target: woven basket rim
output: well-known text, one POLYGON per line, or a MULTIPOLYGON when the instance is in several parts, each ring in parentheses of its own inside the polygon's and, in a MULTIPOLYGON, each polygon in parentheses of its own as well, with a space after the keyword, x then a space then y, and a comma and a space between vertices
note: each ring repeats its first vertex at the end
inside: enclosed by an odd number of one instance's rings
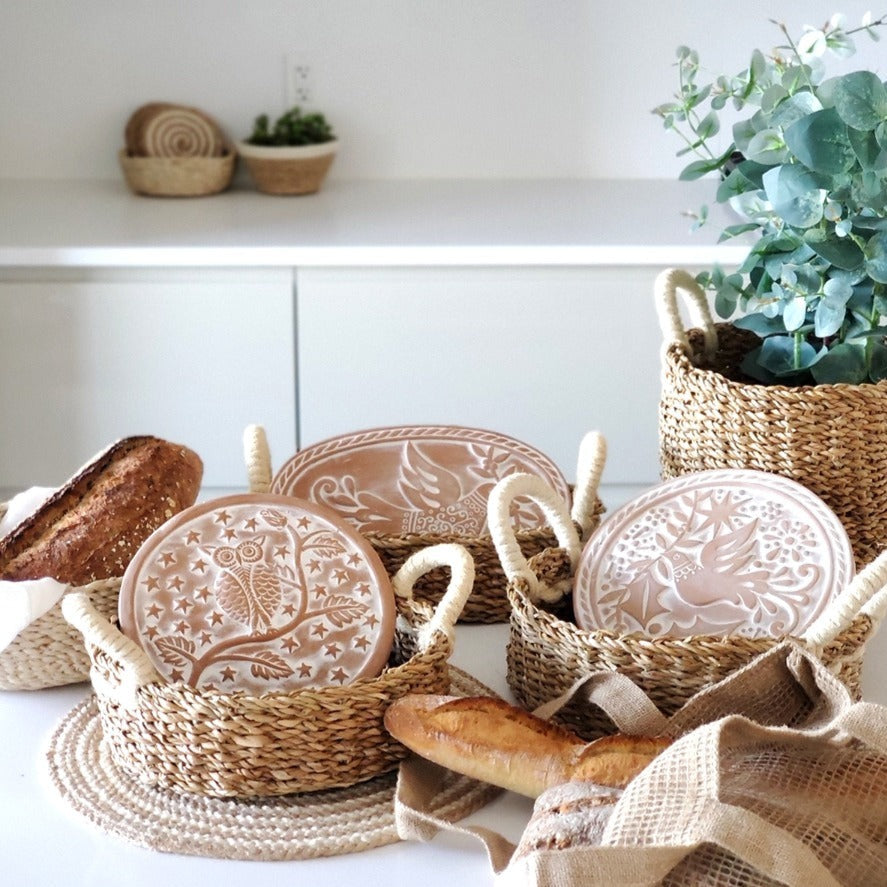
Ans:
MULTIPOLYGON (((752 391, 759 397, 764 397, 767 391, 772 398, 783 396, 799 397, 803 395, 817 399, 833 396, 838 391, 844 396, 850 390, 857 396, 867 396, 876 391, 879 398, 882 392, 887 389, 887 379, 876 382, 866 381, 858 383, 845 382, 808 384, 795 386, 760 382, 731 380, 716 368, 700 366, 693 362, 693 357, 702 354, 678 341, 667 343, 664 353, 664 358, 687 374, 697 379, 705 377, 715 377, 720 385, 733 392, 752 391)), ((720 337, 720 332, 725 329, 740 329, 729 323, 719 323, 714 326, 720 337)), ((702 336, 703 330, 696 328, 687 329, 688 336, 694 334, 702 336)))

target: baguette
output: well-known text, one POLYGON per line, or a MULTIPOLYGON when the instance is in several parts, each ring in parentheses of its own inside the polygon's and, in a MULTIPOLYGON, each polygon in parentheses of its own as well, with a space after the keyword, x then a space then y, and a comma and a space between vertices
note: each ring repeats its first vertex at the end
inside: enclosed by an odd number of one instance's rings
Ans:
POLYGON ((412 751, 451 770, 534 798, 550 787, 572 781, 588 781, 612 788, 622 788, 670 743, 669 739, 620 735, 606 736, 590 744, 564 729, 501 700, 489 697, 459 697, 415 694, 398 699, 386 711, 384 722, 390 734, 412 751))
POLYGON ((46 500, 37 511, 0 540, 0 579, 20 580, 50 577, 61 582, 76 585, 122 576, 127 565, 146 538, 170 517, 195 502, 200 486, 204 466, 197 454, 183 446, 148 436, 124 438, 103 451, 46 500))

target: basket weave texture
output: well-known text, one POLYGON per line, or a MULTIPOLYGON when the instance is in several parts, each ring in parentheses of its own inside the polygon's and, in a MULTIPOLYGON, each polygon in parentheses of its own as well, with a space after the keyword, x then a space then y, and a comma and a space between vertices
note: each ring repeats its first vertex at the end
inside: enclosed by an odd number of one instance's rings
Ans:
MULTIPOLYGON (((80 633, 63 618, 60 602, 20 632, 14 640, 0 652, 0 690, 37 690, 86 681, 89 675, 90 662, 80 633)), ((116 578, 95 582, 76 590, 86 593, 99 613, 109 618, 116 614, 121 580, 116 578)), ((0 517, 6 512, 6 505, 0 502, 0 517)))
POLYGON ((351 786, 395 768, 408 752, 385 731, 382 715, 390 703, 408 693, 447 693, 450 683, 451 624, 470 589, 470 575, 464 588, 454 588, 434 613, 427 604, 398 596, 398 628, 388 667, 377 677, 345 685, 252 695, 210 691, 161 680, 141 648, 100 617, 84 598, 74 597, 65 605, 65 616, 82 631, 93 665, 91 673, 105 739, 118 766, 141 784, 211 797, 263 797, 351 786))
POLYGON ((232 181, 238 154, 230 147, 222 156, 203 157, 177 156, 163 157, 132 156, 123 148, 119 153, 119 162, 127 184, 134 193, 150 196, 181 197, 206 196, 226 190, 232 181))
POLYGON ((757 336, 728 324, 711 325, 717 339, 717 350, 705 349, 706 329, 691 329, 683 340, 671 341, 667 330, 662 362, 661 396, 659 406, 660 467, 663 479, 715 468, 749 468, 775 473, 797 481, 823 499, 838 516, 849 535, 858 569, 887 549, 887 380, 878 383, 790 386, 756 384, 744 379, 737 366, 746 353, 761 342, 757 336))
POLYGON ((334 152, 322 156, 302 158, 269 158, 250 156, 244 156, 243 160, 255 182, 257 189, 264 193, 276 195, 301 195, 314 193, 319 190, 335 158, 334 152))
MULTIPOLYGON (((639 685, 665 716, 672 714, 697 692, 715 684, 786 638, 753 638, 737 635, 698 635, 681 638, 645 636, 639 633, 620 634, 607 630, 582 630, 574 622, 571 601, 572 584, 579 553, 578 540, 558 531, 561 547, 549 549, 528 561, 510 559, 507 536, 498 546, 509 577, 508 592, 511 609, 507 655, 507 682, 520 704, 531 711, 565 695, 580 680, 601 671, 621 672, 639 685)), ((798 641, 817 655, 857 699, 860 694, 860 677, 865 643, 876 632, 887 608, 887 551, 854 577, 848 588, 841 591, 798 641)), ((587 740, 617 731, 616 724, 594 707, 568 705, 558 711, 556 718, 587 740)), ((498 484, 490 498, 491 521, 507 513, 508 497, 501 497, 498 484)), ((549 488, 542 495, 549 509, 558 510, 557 495, 549 488)), ((509 494, 537 495, 514 484, 509 494)), ((560 525, 566 518, 565 507, 560 504, 560 525)))

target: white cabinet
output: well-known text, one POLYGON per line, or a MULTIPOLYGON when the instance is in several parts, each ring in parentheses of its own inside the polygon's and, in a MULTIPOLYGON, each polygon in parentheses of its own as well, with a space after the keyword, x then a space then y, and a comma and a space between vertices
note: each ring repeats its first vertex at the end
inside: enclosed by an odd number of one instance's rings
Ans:
POLYGON ((543 450, 574 480, 577 447, 585 431, 598 428, 608 438, 609 454, 604 483, 649 485, 658 479, 657 432, 660 333, 654 314, 652 290, 656 267, 541 268, 446 268, 300 269, 297 273, 297 332, 300 438, 302 446, 339 433, 388 424, 446 423, 476 426, 510 434, 543 450))
POLYGON ((291 452, 296 436, 294 357, 293 276, 291 269, 184 269, 70 270, 55 273, 50 269, 4 270, 0 279, 0 409, 3 419, 0 452, 0 488, 14 489, 33 484, 56 484, 66 479, 77 467, 118 436, 152 434, 189 445, 204 458, 206 487, 244 488, 246 481, 241 444, 243 427, 250 422, 265 423, 273 449, 291 452))

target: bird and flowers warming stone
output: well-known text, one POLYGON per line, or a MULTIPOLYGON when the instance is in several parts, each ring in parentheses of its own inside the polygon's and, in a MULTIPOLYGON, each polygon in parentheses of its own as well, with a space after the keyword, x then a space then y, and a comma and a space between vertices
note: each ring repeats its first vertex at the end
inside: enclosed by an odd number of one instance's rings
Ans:
POLYGON ((142 646, 161 676, 205 690, 257 693, 321 686, 342 686, 362 677, 376 677, 388 661, 394 635, 395 607, 389 576, 370 545, 329 508, 297 499, 272 495, 242 494, 195 505, 160 528, 140 550, 124 576, 120 596, 120 621, 123 632, 142 646))
POLYGON ((580 558, 574 592, 575 619, 581 628, 636 632, 655 637, 734 633, 751 637, 800 635, 854 575, 854 561, 847 533, 836 516, 821 499, 793 480, 754 470, 720 469, 695 473, 664 482, 619 508, 588 540, 580 558))

